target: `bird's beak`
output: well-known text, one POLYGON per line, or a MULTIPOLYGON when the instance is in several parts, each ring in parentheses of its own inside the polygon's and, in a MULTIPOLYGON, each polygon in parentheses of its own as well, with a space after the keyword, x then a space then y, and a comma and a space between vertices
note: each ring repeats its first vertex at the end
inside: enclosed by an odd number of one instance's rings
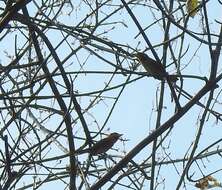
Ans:
POLYGON ((132 53, 132 57, 136 57, 136 59, 138 55, 137 54, 137 53, 133 54, 132 53))
POLYGON ((137 60, 138 62, 139 59, 138 54, 137 56, 137 52, 136 54, 132 54, 132 58, 133 60, 137 60))

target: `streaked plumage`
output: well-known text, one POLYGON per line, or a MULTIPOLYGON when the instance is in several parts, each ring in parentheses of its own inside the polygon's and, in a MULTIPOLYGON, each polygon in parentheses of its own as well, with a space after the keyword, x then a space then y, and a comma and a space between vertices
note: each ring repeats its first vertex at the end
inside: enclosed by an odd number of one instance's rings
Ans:
MULTIPOLYGON (((168 75, 168 74, 162 64, 149 57, 147 54, 138 52, 135 55, 146 70, 147 72, 155 78, 159 80, 165 80, 168 75)), ((169 78, 171 82, 176 82, 178 80, 176 76, 170 75, 169 74, 169 78)))
POLYGON ((94 156, 95 155, 101 154, 107 152, 116 142, 122 135, 123 134, 115 133, 111 133, 109 136, 103 139, 102 139, 96 143, 91 147, 83 150, 81 150, 75 153, 78 154, 89 153, 94 156))

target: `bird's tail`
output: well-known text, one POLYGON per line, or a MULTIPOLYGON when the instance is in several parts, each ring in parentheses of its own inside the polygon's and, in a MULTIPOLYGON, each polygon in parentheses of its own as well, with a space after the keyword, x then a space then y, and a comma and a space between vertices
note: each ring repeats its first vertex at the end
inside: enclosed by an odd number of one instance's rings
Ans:
POLYGON ((88 147, 87 149, 83 149, 77 150, 75 151, 75 155, 81 155, 79 154, 89 153, 90 151, 90 149, 88 147))
POLYGON ((170 81, 172 82, 176 82, 178 80, 177 76, 173 75, 170 75, 168 76, 170 81))

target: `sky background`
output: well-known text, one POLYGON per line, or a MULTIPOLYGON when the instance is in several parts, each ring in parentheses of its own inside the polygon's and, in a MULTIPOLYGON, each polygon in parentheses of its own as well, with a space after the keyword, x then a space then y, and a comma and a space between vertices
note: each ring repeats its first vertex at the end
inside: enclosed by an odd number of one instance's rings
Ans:
MULTIPOLYGON (((122 157, 143 139, 149 135, 155 128, 157 113, 156 108, 159 96, 160 86, 160 81, 144 76, 144 77, 131 83, 126 85, 114 109, 110 118, 102 131, 106 133, 117 132, 123 134, 122 140, 117 142, 114 147, 118 152, 114 150, 109 151, 109 153, 122 157)), ((191 145, 195 139, 201 116, 203 109, 195 105, 177 122, 167 138, 157 152, 157 159, 183 159, 191 145)), ((98 36, 105 40, 124 45, 128 47, 142 51, 148 47, 141 35, 138 36, 138 29, 124 8, 107 20, 105 20, 104 24, 97 28, 94 35, 98 36)), ((186 34, 182 52, 187 52, 181 59, 181 71, 182 75, 199 75, 203 77, 209 77, 210 61, 210 55, 208 46, 199 42, 186 34)), ((116 63, 114 54, 97 49, 91 45, 87 45, 66 61, 65 66, 66 71, 70 72, 79 71, 114 71, 114 67, 109 65, 89 52, 88 48, 94 51, 114 64, 116 63)), ((94 132, 102 127, 116 98, 122 88, 117 89, 103 93, 104 98, 99 101, 97 105, 87 111, 84 115, 90 130, 94 132)), ((113 75, 110 74, 70 74, 73 84, 74 91, 81 95, 87 93, 103 89, 113 75)), ((86 15, 90 11, 88 5, 83 1, 72 1, 75 11, 69 15, 68 13, 69 7, 64 8, 53 27, 59 27, 59 24, 75 27, 86 15)), ((131 5, 130 7, 141 25, 144 28, 152 24, 154 20, 162 17, 161 12, 152 7, 155 5, 149 1, 141 1, 139 5, 131 5)), ((15 56, 14 46, 16 33, 19 47, 23 47, 27 39, 17 29, 13 32, 8 34, 0 43, 1 57, 0 62, 3 66, 8 64, 11 56, 15 56)), ((197 150, 199 152, 215 141, 221 138, 221 122, 216 122, 215 118, 210 116, 205 124, 197 150)), ((172 189, 178 183, 180 171, 182 171, 183 163, 174 165, 170 164, 161 166, 160 170, 159 179, 164 180, 164 185, 161 183, 157 189, 172 189)), ((207 8, 210 28, 212 33, 218 34, 221 26, 215 22, 216 19, 221 20, 221 6, 214 0, 210 0, 207 4, 207 8)), ((67 39, 56 51, 62 61, 69 55, 71 51, 80 45, 77 34, 73 37, 70 35, 67 39)), ((153 46, 163 43, 163 35, 162 22, 159 21, 148 28, 145 32, 153 46)), ((220 168, 221 162, 220 156, 216 155, 198 162, 202 169, 203 173, 207 174, 220 168)), ((171 97, 168 85, 165 85, 164 106, 162 115, 161 124, 174 114, 174 102, 171 101, 171 97)), ((203 36, 202 14, 200 10, 194 18, 190 18, 188 23, 187 28, 197 36, 206 40, 203 36)), ((204 82, 200 80, 191 78, 184 78, 183 89, 194 95, 203 87, 204 82)), ((55 48, 66 34, 48 27, 45 33, 55 48)), ((100 10, 98 20, 101 20, 120 5, 122 1, 114 0, 109 3, 116 6, 105 6, 100 10)), ((46 128, 53 131, 60 123, 62 118, 57 116, 53 116, 40 123, 46 128)), ((140 152, 133 160, 139 164, 151 153, 152 146, 150 144, 140 152)), ((109 85, 111 87, 124 83, 129 75, 116 74, 109 85)), ((95 97, 92 96, 79 96, 78 101, 84 111, 95 97)), ((130 70, 135 61, 126 56, 119 57, 122 62, 122 67, 130 70)), ((81 124, 78 121, 73 127, 73 133, 78 137, 82 137, 83 131, 81 124)), ((218 98, 214 108, 220 113, 221 109, 220 87, 214 91, 218 98)), ((59 189, 64 187, 64 183, 58 181, 38 189, 54 188, 59 189)), ((202 177, 197 165, 193 164, 190 174, 194 174, 193 178, 196 179, 202 177)), ((173 50, 177 56, 180 49, 181 40, 179 39, 172 42, 173 50)), ((182 31, 173 25, 170 31, 170 39, 180 34, 182 31)), ((51 106, 59 108, 57 104, 51 100, 46 101, 38 100, 38 104, 51 106)), ((46 156, 58 154, 58 150, 55 145, 51 145, 50 149, 47 150, 46 156)), ((53 78, 57 81, 61 94, 66 92, 61 81, 61 76, 53 78)), ((47 85, 38 95, 52 95, 51 89, 47 85)), ((34 5, 30 3, 28 7, 30 16, 36 16, 36 9, 34 5)), ((32 110, 36 118, 47 117, 47 113, 32 110)), ((47 64, 51 71, 56 67, 55 61, 49 59, 47 64)), ((162 46, 158 46, 154 49, 157 51, 159 58, 162 58, 163 50, 162 46)), ((59 141, 68 149, 67 138, 60 138, 59 141)), ((175 67, 172 65, 166 69, 171 74, 176 73, 175 67)), ((187 189, 196 189, 193 183, 186 181, 187 189)), ((104 48, 110 48, 101 43, 92 40, 90 43, 102 46, 104 48)), ((32 176, 26 175, 27 179, 22 185, 32 182, 32 176)), ((64 160, 58 165, 63 168, 68 164, 68 160, 64 160)), ((221 171, 213 175, 217 180, 221 180, 221 171)), ((86 24, 91 24, 95 22, 94 17, 87 19, 86 24)), ((4 83, 3 88, 10 89, 12 84, 4 83)), ((84 141, 80 140, 76 140, 76 146, 81 146, 84 141)), ((177 12, 174 16, 176 20, 179 20, 181 13, 177 12)), ((136 71, 140 72, 145 71, 141 64, 136 71)), ((183 105, 188 101, 181 96, 181 104, 183 105)), ((84 162, 85 155, 79 157, 80 162, 84 162)), ((140 76, 136 74, 132 74, 131 80, 140 76)), ((201 99, 202 103, 206 102, 208 95, 201 99)), ((210 150, 215 150, 222 145, 218 144, 210 150)), ((31 135, 26 137, 30 142, 34 137, 31 135)), ((123 190, 127 188, 118 185, 118 190, 123 190)), ((20 64, 27 63, 27 59, 22 59, 20 64)), ((168 55, 167 64, 173 61, 168 55)), ((218 73, 221 74, 221 67, 220 60, 219 65, 218 73)), ((46 135, 39 130, 39 135, 43 137, 46 135)), ((151 51, 147 51, 148 56, 153 57, 151 51)), ((76 118, 76 113, 72 111, 72 118, 76 118)), ((148 189, 149 183, 147 182, 143 189, 148 189)), ((44 47, 46 58, 49 51, 44 47)), ((33 121, 30 117, 24 113, 29 121, 33 121)), ((132 49, 124 49, 132 54, 132 49)), ((68 106, 70 101, 67 97, 66 101, 68 106)), ((23 93, 28 95, 30 92, 28 90, 23 93)), ((5 34, 6 30, 2 32, 1 37, 5 34)), ((176 2, 174 9, 179 5, 176 2)), ((10 22, 13 27, 16 23, 10 22)), ((95 8, 93 1, 91 6, 95 8)), ((180 86, 180 80, 176 84, 180 86)), ((130 183, 126 179, 125 184, 130 183)), ((181 19, 180 24, 182 25, 183 21, 181 19)), ((215 36, 214 41, 215 43, 217 39, 215 36)), ((52 13, 48 18, 52 18, 52 13)), ((38 85, 33 89, 38 89, 38 85)), ((41 167, 36 169, 41 171, 41 167)), ((30 174, 35 173, 30 170, 30 174)), ((0 107, 3 107, 2 101, 0 107)), ((99 135, 96 139, 100 139, 99 135)))

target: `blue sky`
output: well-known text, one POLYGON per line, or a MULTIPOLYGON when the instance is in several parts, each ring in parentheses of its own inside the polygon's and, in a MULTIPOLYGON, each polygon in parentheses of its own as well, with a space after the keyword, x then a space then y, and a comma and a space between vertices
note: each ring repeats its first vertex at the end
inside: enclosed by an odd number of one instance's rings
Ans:
MULTIPOLYGON (((103 131, 105 133, 118 132, 123 134, 123 141, 119 141, 115 146, 119 151, 110 151, 110 154, 116 154, 122 156, 133 148, 138 143, 155 129, 156 118, 157 116, 156 108, 159 96, 160 88, 160 81, 156 80, 151 77, 144 77, 134 82, 126 85, 114 109, 110 118, 106 124, 103 131)), ((200 107, 194 106, 183 118, 178 121, 166 140, 157 152, 157 158, 174 159, 182 159, 195 139, 196 134, 203 111, 200 107)), ((128 14, 124 9, 114 15, 103 23, 104 25, 97 28, 94 34, 102 39, 127 46, 133 49, 142 50, 148 47, 141 35, 135 38, 138 33, 138 29, 128 14)), ((208 46, 197 41, 186 34, 182 51, 187 53, 181 60, 181 68, 182 75, 199 75, 203 77, 209 75, 210 63, 208 46)), ((89 52, 88 47, 114 64, 116 64, 115 56, 109 52, 96 49, 95 46, 87 45, 67 60, 65 68, 67 72, 86 71, 114 71, 114 68, 89 52)), ((121 88, 103 93, 103 96, 93 108, 88 110, 84 115, 87 121, 89 128, 92 132, 98 131, 103 125, 115 100, 119 93, 121 88)), ((74 91, 83 94, 103 89, 111 79, 112 75, 108 74, 80 74, 76 77, 74 73, 70 77, 73 81, 74 91)), ((197 152, 202 150, 209 145, 221 137, 221 133, 220 122, 216 123, 215 118, 210 116, 204 126, 197 152)), ((67 15, 69 8, 63 10, 62 15, 58 19, 59 23, 70 26, 75 26, 88 13, 89 9, 83 2, 79 5, 77 1, 73 2, 75 11, 70 16, 67 15)), ((147 27, 153 23, 155 19, 161 18, 161 12, 141 5, 132 7, 133 12, 143 28, 147 27)), ((179 177, 173 165, 165 165, 160 168, 159 180, 164 179, 165 183, 165 189, 170 189, 177 184, 179 177)), ((2 40, 0 47, 2 56, 0 62, 3 65, 8 65, 9 59, 6 55, 6 50, 13 57, 16 31, 2 40)), ((216 19, 220 20, 220 6, 212 1, 208 1, 207 6, 210 26, 212 33, 218 33, 221 26, 214 21, 216 19)), ((162 22, 160 21, 145 31, 148 38, 154 46, 163 43, 163 35, 162 22)), ((76 35, 76 40, 72 35, 56 50, 62 62, 70 53, 72 48, 74 49, 79 46, 78 35, 76 35)), ((171 101, 171 97, 168 85, 165 85, 164 106, 161 122, 161 124, 174 114, 174 102, 171 101)), ((184 85, 182 88, 194 96, 205 83, 196 79, 184 78, 184 85)), ((197 33, 203 33, 203 28, 200 11, 197 15, 189 20, 187 28, 189 30, 201 38, 197 33)), ((207 167, 200 162, 201 167, 206 174, 219 168, 220 162, 220 156, 215 156, 209 160, 203 159, 207 167)), ((56 30, 48 29, 46 34, 55 48, 58 45, 65 34, 56 30)), ((58 127, 63 118, 59 117, 52 117, 47 119, 41 124, 48 129, 53 130, 58 127)), ((138 164, 144 161, 151 152, 151 144, 136 156, 134 160, 138 164)), ((95 97, 91 96, 82 96, 77 99, 84 111, 95 97)), ((111 87, 126 82, 127 76, 119 74, 113 77, 112 82, 108 85, 111 87)), ((120 57, 123 67, 130 70, 130 66, 134 64, 134 60, 124 57, 120 57)), ((78 121, 73 127, 73 133, 79 137, 83 135, 82 125, 78 121)), ((99 21, 103 18, 117 7, 106 6, 99 14, 99 21)), ((173 50, 177 56, 180 49, 181 41, 179 38, 171 43, 173 50)), ((220 113, 220 87, 215 92, 218 98, 214 108, 220 113)), ((55 107, 59 109, 57 104, 53 100, 49 101, 38 101, 39 104, 55 107)), ((170 39, 182 33, 173 25, 170 34, 170 39)), ((24 36, 17 32, 18 46, 22 47, 25 42, 24 36)), ((47 117, 47 113, 40 112, 33 109, 35 116, 40 119, 40 117, 47 117)), ((47 85, 40 93, 42 95, 51 95, 51 91, 47 85)), ((161 59, 164 51, 161 45, 155 48, 155 49, 161 59)), ((51 71, 56 67, 55 61, 52 60, 47 63, 51 71)), ((166 69, 172 74, 176 72, 176 68, 173 65, 166 69)), ((197 168, 193 169, 196 178, 202 177, 197 168)), ((53 150, 54 146, 53 144, 47 155, 53 155, 58 152, 53 150)), ((194 184, 186 181, 187 185, 187 189, 195 189, 194 184)), ((62 78, 60 76, 53 78, 61 85, 63 85, 62 78)), ((91 24, 95 22, 95 17, 87 19, 86 24, 91 24)), ((90 43, 99 45, 106 48, 110 47, 92 40, 90 43)), ((49 187, 64 187, 63 183, 53 184, 49 187)), ((66 139, 62 137, 61 141, 68 149, 68 144, 66 139)), ((176 165, 180 173, 182 170, 183 163, 176 165)), ((31 16, 35 15, 35 10, 30 4, 31 16)), ((171 63, 172 59, 168 51, 167 63, 171 63)), ((181 105, 185 104, 187 100, 181 96, 181 105)), ((109 3, 118 5, 122 2, 116 0, 109 3)), ((175 19, 179 19, 182 14, 178 12, 175 16, 175 19)), ((143 67, 139 66, 137 70, 139 72, 145 71, 143 67)), ((62 94, 67 91, 61 86, 59 87, 62 94)), ((76 115, 73 109, 71 115, 74 120, 76 115)), ((220 172, 214 175, 220 181, 220 172)), ((133 74, 131 78, 132 80, 140 75, 133 74)), ((49 52, 45 47, 45 57, 47 57, 49 52)), ((83 141, 76 141, 77 145, 81 146, 83 141)), ((151 51, 147 51, 148 56, 153 57, 151 51)), ((20 64, 27 63, 27 59, 23 59, 20 64)), ((65 160, 60 166, 68 165, 65 160)), ((200 102, 206 102, 207 95, 200 102)), ((84 162, 85 157, 80 157, 80 161, 84 162)), ((221 72, 221 67, 219 64, 219 75, 221 72)), ((12 87, 2 85, 6 89, 12 87)), ((160 185, 158 189, 163 189, 163 185, 160 185)), ((150 5, 148 1, 141 2, 150 5)), ((68 106, 70 100, 66 99, 68 106)), ((176 84, 180 86, 180 80, 176 84)), ((0 102, 0 108, 4 103, 0 102)), ((30 141, 33 136, 30 133, 30 141)), ((118 189, 126 189, 119 186, 118 189)), ((182 20, 179 24, 183 25, 182 20)), ((132 51, 125 48, 126 51, 132 51)), ((99 140, 100 136, 95 139, 99 140)), ((26 91, 27 95, 30 91, 26 91)), ((46 189, 43 185, 42 189, 46 189)), ((43 139, 44 134, 41 134, 43 139)), ((175 10, 177 6, 175 3, 175 10)))

